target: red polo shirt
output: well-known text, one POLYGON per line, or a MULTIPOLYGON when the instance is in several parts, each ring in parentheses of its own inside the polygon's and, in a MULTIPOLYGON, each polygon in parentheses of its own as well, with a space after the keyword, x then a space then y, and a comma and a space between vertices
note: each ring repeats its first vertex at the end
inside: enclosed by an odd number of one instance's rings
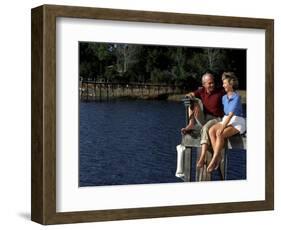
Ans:
POLYGON ((222 101, 222 97, 225 93, 224 89, 216 89, 209 94, 205 89, 206 88, 202 87, 195 91, 194 90, 195 97, 199 98, 202 102, 204 107, 204 113, 210 114, 217 117, 223 117, 224 115, 222 101))

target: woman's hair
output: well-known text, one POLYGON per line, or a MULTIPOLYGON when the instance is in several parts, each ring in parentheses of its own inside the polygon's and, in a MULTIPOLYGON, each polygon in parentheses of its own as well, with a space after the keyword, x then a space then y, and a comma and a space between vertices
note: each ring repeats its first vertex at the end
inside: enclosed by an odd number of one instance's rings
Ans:
POLYGON ((230 83, 228 84, 231 84, 234 90, 237 90, 239 85, 238 79, 234 73, 232 72, 224 72, 222 75, 222 80, 226 80, 230 83))

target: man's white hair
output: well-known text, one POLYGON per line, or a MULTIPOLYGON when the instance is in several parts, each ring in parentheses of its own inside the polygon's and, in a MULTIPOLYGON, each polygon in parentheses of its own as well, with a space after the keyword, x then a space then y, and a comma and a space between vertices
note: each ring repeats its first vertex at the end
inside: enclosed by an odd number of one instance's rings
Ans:
POLYGON ((213 74, 209 73, 205 73, 202 77, 202 83, 203 85, 207 77, 211 77, 213 80, 214 78, 213 74))

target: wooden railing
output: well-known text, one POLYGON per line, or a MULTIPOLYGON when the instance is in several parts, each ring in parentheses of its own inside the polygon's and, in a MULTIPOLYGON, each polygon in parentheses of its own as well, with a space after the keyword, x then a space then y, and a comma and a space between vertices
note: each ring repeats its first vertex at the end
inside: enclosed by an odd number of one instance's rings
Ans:
POLYGON ((79 92, 80 99, 84 101, 95 101, 108 100, 112 99, 125 97, 140 98, 152 98, 150 99, 156 98, 162 95, 163 96, 171 94, 180 94, 185 92, 186 90, 185 88, 177 85, 158 84, 144 83, 116 83, 106 82, 84 81, 80 81, 79 92))

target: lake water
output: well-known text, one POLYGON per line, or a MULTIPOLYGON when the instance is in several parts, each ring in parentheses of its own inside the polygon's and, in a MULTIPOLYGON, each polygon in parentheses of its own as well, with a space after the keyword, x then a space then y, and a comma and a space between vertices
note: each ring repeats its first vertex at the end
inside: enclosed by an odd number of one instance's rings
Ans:
MULTIPOLYGON (((137 100, 135 101, 119 101, 80 103, 80 129, 79 152, 79 186, 86 186, 116 185, 139 184, 183 182, 175 176, 177 160, 176 147, 181 141, 180 129, 185 126, 185 117, 183 104, 178 102, 158 101, 147 101, 137 100)), ((228 179, 246 179, 246 151, 242 150, 240 151, 230 151, 228 157, 228 179)), ((217 173, 214 173, 213 180, 219 180, 217 173)))

